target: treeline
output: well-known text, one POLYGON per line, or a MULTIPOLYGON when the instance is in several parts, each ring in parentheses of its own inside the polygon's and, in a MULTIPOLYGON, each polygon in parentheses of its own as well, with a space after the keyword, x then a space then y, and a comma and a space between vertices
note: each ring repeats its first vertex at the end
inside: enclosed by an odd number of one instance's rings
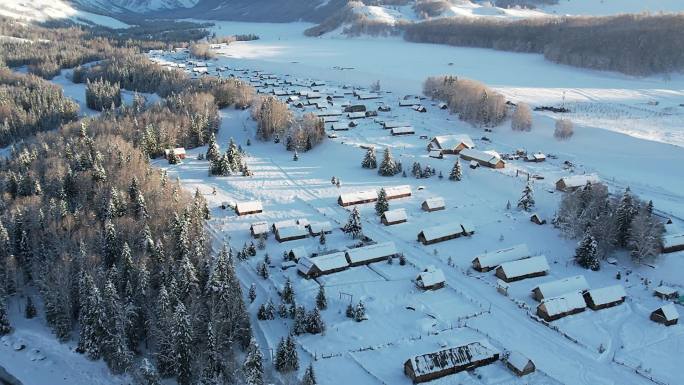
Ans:
POLYGON ((216 57, 216 53, 211 49, 209 44, 205 43, 195 43, 190 45, 189 50, 190 54, 194 57, 206 60, 208 59, 212 59, 216 57))
POLYGON ((437 76, 426 79, 423 85, 423 93, 430 98, 443 101, 448 105, 451 112, 458 114, 460 119, 475 125, 490 127, 498 126, 507 117, 507 108, 504 96, 490 89, 482 83, 473 80, 449 76, 437 76))
POLYGON ((582 240, 578 249, 577 262, 584 267, 596 270, 600 268, 600 258, 604 258, 617 249, 627 249, 636 262, 651 260, 661 253, 663 245, 664 225, 653 213, 653 203, 642 201, 627 188, 621 196, 611 196, 603 183, 593 183, 564 195, 553 223, 568 237, 582 240))
POLYGON ((86 90, 85 88, 86 103, 89 108, 99 111, 101 111, 107 108, 115 108, 121 106, 121 91, 118 83, 110 83, 104 80, 97 79, 92 82, 89 80, 86 81, 86 90))
POLYGON ((263 96, 255 99, 251 113, 253 118, 257 123, 257 137, 261 140, 272 140, 277 143, 282 141, 287 151, 308 151, 320 143, 325 139, 325 129, 323 121, 313 113, 308 113, 296 118, 287 104, 272 96, 263 96))
POLYGON ((0 147, 5 147, 13 142, 45 130, 53 129, 64 123, 73 121, 78 118, 79 108, 77 103, 64 96, 61 88, 36 76, 16 74, 6 68, 0 68, 0 147))
POLYGON ((596 17, 532 18, 514 21, 509 21, 490 18, 443 18, 412 24, 405 27, 405 39, 409 41, 452 45, 457 46, 490 48, 509 51, 542 53, 549 61, 593 69, 619 71, 627 74, 638 75, 681 71, 684 67, 684 19, 684 14, 630 14, 616 16, 596 17))

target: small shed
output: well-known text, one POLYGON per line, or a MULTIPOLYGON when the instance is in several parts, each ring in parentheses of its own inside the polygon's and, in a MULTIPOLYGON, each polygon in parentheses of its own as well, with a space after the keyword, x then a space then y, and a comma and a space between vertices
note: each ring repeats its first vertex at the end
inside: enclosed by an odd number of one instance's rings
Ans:
POLYGON ((471 148, 467 148, 460 151, 460 155, 464 160, 469 161, 474 161, 483 166, 497 169, 505 167, 505 162, 497 152, 492 150, 487 151, 483 151, 477 150, 471 148))
POLYGON ((503 263, 517 260, 528 257, 531 255, 526 244, 520 244, 510 247, 482 254, 475 257, 472 261, 472 265, 475 270, 482 272, 486 272, 491 270, 503 263))
POLYGON ((540 215, 536 213, 535 213, 531 215, 530 220, 532 222, 538 225, 543 225, 547 223, 548 222, 544 219, 542 219, 540 215))
POLYGON ((430 265, 421 272, 416 278, 415 282, 416 286, 424 290, 436 290, 445 287, 445 278, 442 270, 430 265))
POLYGON ((668 286, 662 285, 654 289, 654 295, 664 300, 674 300, 678 298, 679 296, 678 290, 668 286))
POLYGON ((626 295, 625 291, 622 285, 615 285, 591 290, 584 293, 585 302, 587 303, 588 307, 594 310, 598 310, 615 306, 621 304, 625 301, 626 295))
POLYGON ((446 209, 445 208, 445 202, 443 198, 441 197, 432 197, 434 198, 429 198, 422 202, 421 206, 422 210, 429 212, 437 211, 446 209))
POLYGON ((263 207, 261 201, 247 201, 243 202, 237 202, 235 206, 235 211, 238 216, 260 213, 264 212, 263 211, 263 207))
POLYGON ((307 248, 300 246, 301 247, 296 247, 291 249, 288 253, 288 259, 297 262, 301 259, 307 257, 308 257, 312 254, 307 250, 307 248))
POLYGON ((677 324, 679 315, 677 309, 673 303, 669 303, 655 310, 651 313, 650 318, 653 322, 661 323, 667 326, 671 326, 677 324))
POLYGON ((332 233, 332 225, 329 221, 326 221, 322 222, 316 222, 309 224, 308 229, 309 227, 309 233, 313 236, 318 236, 322 234, 323 233, 328 234, 332 233))
POLYGON ((442 151, 438 150, 430 150, 429 153, 429 157, 437 159, 443 159, 444 157, 442 151))
POLYGON ((250 230, 252 237, 257 238, 266 235, 269 231, 269 227, 267 222, 265 221, 261 221, 259 222, 255 222, 250 225, 250 230))
POLYGON ((595 184, 600 182, 599 176, 592 174, 588 175, 575 175, 562 178, 557 181, 555 185, 558 191, 562 191, 569 192, 585 186, 587 183, 591 184, 595 184))
POLYGON ((497 277, 508 283, 525 279, 546 275, 550 269, 547 260, 545 256, 537 256, 510 262, 503 263, 496 269, 495 274, 497 277))
POLYGON ((341 194, 338 198, 338 205, 345 207, 352 205, 360 204, 369 203, 377 201, 377 192, 373 190, 369 190, 367 191, 363 191, 341 194))
POLYGON ((345 253, 347 260, 350 266, 359 266, 386 260, 394 257, 398 255, 398 253, 394 242, 385 242, 349 249, 345 253))
POLYGON ((535 287, 532 291, 532 297, 536 300, 541 302, 546 298, 556 297, 569 292, 574 292, 578 291, 583 293, 590 289, 589 285, 584 276, 582 275, 577 275, 558 280, 543 283, 535 287))
POLYGON ((546 155, 540 152, 536 152, 538 153, 529 154, 525 157, 525 161, 530 162, 544 162, 546 159, 546 155))
POLYGON ((344 251, 315 257, 304 257, 299 260, 297 265, 298 273, 308 279, 315 278, 323 275, 332 274, 347 269, 349 265, 346 259, 344 251))
POLYGON ((405 209, 395 209, 393 210, 389 210, 382 214, 381 221, 385 226, 389 226, 407 222, 408 217, 405 209))
POLYGON ((404 373, 415 383, 420 383, 434 380, 449 375, 487 365, 496 361, 499 359, 499 353, 487 344, 480 342, 474 342, 463 345, 449 348, 434 352, 427 353, 412 357, 405 361, 404 366, 404 373))
POLYGON ((519 377, 529 374, 535 371, 536 367, 532 360, 527 357, 521 353, 516 351, 512 351, 508 353, 508 357, 505 359, 505 363, 508 368, 519 377))
POLYGON ((278 242, 284 242, 301 239, 308 237, 309 233, 306 227, 299 225, 284 227, 279 228, 276 232, 275 237, 278 242))
POLYGON ((474 169, 478 168, 480 165, 477 161, 473 160, 472 159, 469 163, 469 168, 474 169))
POLYGON ((585 311, 586 305, 583 295, 579 292, 571 292, 557 297, 546 299, 540 304, 537 307, 537 315, 548 322, 550 322, 570 315, 579 313, 585 311))
POLYGON ((453 239, 463 236, 472 235, 474 232, 470 226, 465 226, 460 223, 453 223, 435 226, 423 229, 417 236, 418 241, 426 245, 428 245, 453 239))
POLYGON ((439 150, 445 154, 457 154, 464 149, 471 149, 475 147, 475 145, 469 135, 463 134, 455 134, 451 135, 443 135, 432 138, 428 144, 428 150, 439 150))
POLYGON ((680 233, 678 234, 674 234, 663 237, 663 253, 670 253, 684 250, 684 233, 680 233))
POLYGON ((425 106, 421 105, 416 105, 412 106, 412 108, 413 110, 418 112, 423 113, 427 112, 427 108, 425 106))

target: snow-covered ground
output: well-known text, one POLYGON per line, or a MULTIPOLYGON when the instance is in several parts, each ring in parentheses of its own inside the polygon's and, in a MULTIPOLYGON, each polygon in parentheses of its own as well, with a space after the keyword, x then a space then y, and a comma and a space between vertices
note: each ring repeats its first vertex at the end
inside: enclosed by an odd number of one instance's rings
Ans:
POLYGON ((540 7, 545 11, 549 13, 575 15, 594 15, 598 16, 628 13, 636 13, 649 12, 653 13, 662 12, 680 12, 684 11, 684 3, 679 0, 559 0, 558 4, 540 7))
POLYGON ((0 3, 0 16, 33 22, 42 22, 52 20, 68 19, 78 23, 87 23, 101 25, 113 28, 125 28, 129 25, 114 18, 79 10, 73 7, 68 1, 60 0, 2 0, 0 3))

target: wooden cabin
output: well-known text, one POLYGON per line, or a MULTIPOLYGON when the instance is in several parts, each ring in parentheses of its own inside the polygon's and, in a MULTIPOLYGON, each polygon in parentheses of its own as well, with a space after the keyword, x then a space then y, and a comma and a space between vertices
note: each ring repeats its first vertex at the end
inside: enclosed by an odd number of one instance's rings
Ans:
POLYGON ((318 236, 322 234, 323 233, 328 234, 332 233, 332 225, 329 221, 325 221, 323 222, 315 222, 308 225, 308 227, 310 235, 314 236, 318 236))
POLYGON ((315 278, 324 275, 331 274, 345 270, 350 267, 343 251, 315 257, 304 257, 300 258, 297 265, 298 273, 308 279, 315 278))
POLYGON ((346 259, 350 266, 359 266, 381 261, 386 261, 387 259, 395 257, 399 255, 394 242, 385 242, 349 249, 345 253, 346 259))
POLYGON ((499 353, 492 348, 480 342, 473 342, 460 346, 448 348, 435 352, 423 354, 409 358, 404 364, 404 373, 411 379, 414 384, 430 381, 449 375, 487 365, 496 361, 499 359, 499 353))
POLYGON ((537 256, 515 261, 503 263, 495 269, 495 275, 499 278, 508 283, 525 279, 542 276, 546 275, 550 269, 545 256, 537 256))
POLYGON ((460 135, 448 135, 436 136, 429 141, 428 146, 428 150, 438 150, 445 154, 457 154, 464 149, 471 149, 475 147, 475 145, 469 135, 462 134, 460 135))
POLYGON ((615 285, 607 287, 589 290, 584 293, 584 299, 590 309, 595 310, 599 310, 619 305, 625 301, 626 297, 625 291, 622 285, 615 285))
POLYGON ((445 208, 445 202, 443 198, 441 197, 432 197, 434 198, 429 198, 422 202, 421 206, 422 210, 429 212, 437 211, 446 209, 445 208))
POLYGON ((654 295, 664 300, 675 300, 679 298, 679 294, 677 289, 667 286, 661 285, 654 290, 654 295))
POLYGON ((668 235, 663 238, 663 248, 662 253, 670 253, 684 250, 684 232, 679 234, 668 235))
POLYGON ((275 237, 278 242, 285 242, 294 240, 303 239, 309 236, 308 230, 305 226, 299 225, 283 227, 276 229, 275 237))
POLYGON ((482 254, 475 257, 472 261, 472 265, 475 270, 482 272, 487 272, 499 266, 500 264, 517 260, 528 257, 531 255, 526 244, 519 244, 514 246, 482 254))
POLYGON ((420 99, 414 98, 409 98, 407 99, 400 99, 399 102, 399 106, 402 107, 412 107, 420 104, 420 99))
POLYGON ((377 192, 373 190, 369 190, 367 191, 362 191, 350 193, 341 194, 338 198, 338 204, 343 207, 351 206, 352 205, 369 203, 377 201, 377 192))
POLYGON ((532 297, 536 300, 540 302, 547 298, 552 298, 571 292, 579 292, 583 293, 589 290, 590 288, 588 283, 583 275, 577 275, 558 280, 548 282, 540 284, 532 290, 532 297))
POLYGON ((367 109, 365 105, 361 104, 358 104, 354 105, 350 105, 346 107, 345 106, 344 112, 350 113, 354 113, 363 112, 365 113, 367 109))
POLYGON ((425 245, 429 245, 453 239, 474 234, 474 230, 468 225, 464 225, 460 223, 451 223, 427 228, 421 231, 417 236, 418 241, 425 245))
POLYGON ((592 174, 588 175, 575 175, 562 178, 557 181, 555 185, 558 191, 570 192, 582 187, 584 187, 587 183, 591 184, 595 184, 600 182, 599 176, 592 174))
POLYGON ((381 221, 385 226, 389 226, 407 222, 407 212, 403 209, 396 209, 394 210, 389 210, 382 214, 381 221))
POLYGON ((663 324, 666 326, 671 326, 677 324, 679 315, 677 309, 673 303, 669 303, 653 311, 650 316, 650 319, 655 322, 663 324))
POLYGON ((525 161, 528 162, 535 162, 539 163, 540 162, 544 162, 546 159, 546 155, 540 152, 537 153, 527 154, 526 158, 525 156, 525 161))
POLYGON ((168 159, 171 153, 172 150, 173 152, 177 158, 182 160, 186 158, 186 151, 184 147, 176 147, 178 148, 170 149, 165 149, 164 152, 165 159, 168 159))
POLYGON ((410 123, 403 121, 386 121, 381 123, 384 129, 389 129, 401 127, 410 127, 411 125, 410 123))
POLYGON ((444 274, 442 270, 430 265, 425 269, 416 277, 415 282, 416 286, 421 289, 426 290, 436 290, 445 287, 445 279, 444 274))
POLYGON ((256 238, 260 237, 265 236, 269 233, 269 228, 268 223, 264 221, 259 221, 261 222, 256 222, 251 224, 250 227, 250 232, 252 236, 252 237, 256 238))
MULTIPOLYGON (((401 198, 410 197, 412 194, 411 185, 399 185, 395 186, 385 187, 386 196, 387 200, 399 199, 401 198)), ((377 199, 377 193, 376 196, 377 199)))
POLYGON ((557 297, 545 299, 544 301, 537 306, 537 315, 548 322, 554 321, 564 317, 582 312, 586 309, 586 303, 583 296, 580 292, 570 292, 557 297))
POLYGON ((235 211, 238 216, 260 213, 264 212, 263 211, 263 207, 261 201, 248 201, 244 202, 237 202, 235 206, 235 211))
POLYGON ((505 361, 506 366, 515 374, 519 377, 532 373, 536 370, 536 367, 532 360, 525 356, 521 353, 516 351, 511 351, 506 358, 505 361))
POLYGON ((539 214, 535 213, 531 215, 530 220, 532 222, 538 225, 543 225, 547 223, 547 221, 546 220, 541 218, 539 214))
POLYGON ((408 127, 396 127, 391 129, 391 134, 392 136, 411 135, 415 134, 415 130, 410 126, 406 126, 408 127))
POLYGON ((489 151, 484 151, 476 150, 471 148, 467 148, 460 151, 459 154, 461 158, 467 161, 476 161, 479 165, 491 168, 497 169, 505 167, 505 161, 502 160, 500 155, 496 152, 491 150, 489 151))

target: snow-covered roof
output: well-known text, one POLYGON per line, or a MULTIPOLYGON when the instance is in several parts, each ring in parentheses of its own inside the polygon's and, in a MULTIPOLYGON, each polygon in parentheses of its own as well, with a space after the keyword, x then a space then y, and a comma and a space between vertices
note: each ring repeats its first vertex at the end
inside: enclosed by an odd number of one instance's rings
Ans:
POLYGON ((626 295, 625 291, 622 285, 615 285, 611 286, 589 290, 588 293, 592 300, 595 305, 602 305, 611 303, 619 301, 623 299, 626 295))
POLYGON ((391 131, 392 135, 411 134, 415 133, 415 131, 413 128, 413 127, 408 126, 406 127, 395 127, 391 129, 391 131))
POLYGON ((427 241, 434 240, 456 234, 463 234, 464 230, 461 224, 457 222, 453 222, 455 223, 450 223, 426 228, 422 230, 423 235, 427 241))
POLYGON ((533 290, 539 290, 543 298, 547 298, 556 297, 570 292, 583 291, 589 290, 590 286, 583 275, 578 275, 540 284, 533 290))
POLYGON ((308 230, 304 226, 300 225, 296 225, 294 226, 282 227, 278 228, 277 233, 279 238, 283 239, 303 237, 308 235, 308 230))
POLYGON ((349 119, 352 119, 365 118, 366 116, 365 112, 350 112, 346 114, 349 119))
POLYGON ((511 351, 507 359, 508 363, 517 370, 522 372, 531 360, 521 353, 517 351, 511 351))
MULTIPOLYGON (((387 199, 390 199, 406 195, 411 195, 412 191, 411 190, 411 186, 409 185, 400 185, 398 186, 394 186, 386 187, 384 188, 386 193, 387 199)), ((377 193, 376 196, 377 198, 377 193)))
POLYGON ((311 267, 315 267, 323 273, 334 270, 346 267, 349 265, 345 257, 345 252, 337 252, 330 254, 314 257, 304 257, 299 260, 298 268, 301 272, 300 266, 307 268, 308 270, 301 271, 306 274, 311 271, 311 267))
POLYGON ((386 221, 392 223, 394 222, 407 221, 407 214, 405 210, 406 209, 401 208, 399 209, 389 210, 384 213, 383 215, 386 221))
POLYGON ((669 296, 674 295, 678 293, 678 290, 668 286, 662 285, 656 288, 655 287, 655 292, 662 295, 667 296, 669 296))
POLYGON ((381 97, 379 94, 375 93, 367 92, 363 92, 365 93, 359 93, 358 92, 357 97, 362 100, 372 99, 376 99, 381 97))
POLYGON ((481 268, 493 268, 501 264, 501 263, 513 261, 530 256, 530 253, 526 244, 519 244, 508 248, 502 249, 476 256, 473 262, 478 261, 481 268))
MULTIPOLYGON (((175 155, 178 156, 185 155, 186 153, 186 151, 184 147, 178 147, 173 149, 175 155)), ((171 149, 165 149, 164 152, 165 152, 165 156, 168 157, 171 151, 171 149)))
POLYGON ((544 272, 550 270, 546 257, 542 255, 524 259, 503 263, 499 266, 503 271, 506 277, 510 278, 523 276, 540 272, 544 272))
POLYGON ((331 129, 337 131, 344 131, 349 130, 349 124, 347 123, 334 123, 331 125, 331 129))
POLYGON ((427 208, 432 210, 433 209, 443 208, 445 207, 445 203, 444 198, 440 197, 434 197, 426 199, 423 203, 424 204, 425 204, 427 208))
POLYGON ((678 233, 680 234, 676 234, 668 235, 663 237, 663 242, 664 248, 670 248, 682 245, 684 245, 684 233, 678 233))
POLYGON ((235 208, 236 206, 236 211, 239 213, 262 211, 263 209, 262 203, 259 201, 246 201, 242 202, 237 202, 235 208))
POLYGON ((337 109, 330 109, 326 108, 324 109, 315 113, 318 117, 334 116, 338 116, 342 115, 342 114, 341 110, 337 109))
POLYGON ((586 304, 583 295, 578 291, 568 293, 555 297, 544 300, 539 306, 543 305, 546 310, 546 312, 549 316, 553 316, 573 311, 573 310, 585 308, 586 304))
POLYGON ((468 148, 474 148, 475 145, 470 136, 465 134, 454 134, 452 135, 447 135, 435 136, 432 141, 437 144, 440 149, 454 149, 461 144, 468 148))
POLYGON ((482 361, 495 356, 498 352, 489 346, 485 346, 482 342, 474 342, 461 346, 449 348, 436 352, 423 354, 410 358, 411 365, 416 376, 422 376, 443 371, 450 368, 465 366, 472 362, 482 361))
POLYGON ((595 184, 600 182, 600 178, 594 174, 590 174, 588 175, 574 175, 561 178, 559 181, 563 181, 566 188, 576 188, 584 186, 588 183, 595 184))
POLYGON ((397 250, 394 242, 384 242, 356 248, 348 249, 346 253, 349 263, 355 264, 356 263, 361 263, 372 260, 397 255, 397 250))
POLYGON ((416 98, 412 98, 410 99, 400 99, 399 102, 399 106, 412 106, 418 104, 420 104, 420 99, 416 98))
POLYGON ((315 222, 310 224, 309 227, 311 232, 315 234, 318 234, 322 232, 328 232, 332 231, 332 226, 330 222, 326 221, 322 222, 315 222))
POLYGON ((430 265, 422 272, 417 276, 416 280, 420 282, 423 287, 429 287, 441 283, 445 282, 445 278, 444 274, 442 270, 434 267, 435 266, 430 265))
POLYGON ((261 221, 259 222, 255 222, 251 224, 251 231, 256 235, 264 234, 269 232, 269 227, 267 222, 265 221, 261 221))
POLYGON ((343 204, 346 204, 371 200, 377 200, 377 192, 373 190, 368 190, 366 191, 360 191, 348 193, 340 194, 339 198, 343 204))
POLYGON ((412 125, 411 124, 405 121, 386 121, 383 123, 383 127, 387 129, 402 127, 409 127, 412 125))
POLYGON ((281 228, 295 226, 298 224, 296 219, 287 219, 289 220, 284 220, 278 221, 273 223, 273 227, 275 231, 277 231, 281 228))
POLYGON ((467 148, 460 151, 460 155, 463 157, 467 157, 474 160, 481 162, 488 163, 493 165, 497 163, 501 160, 501 156, 493 150, 486 151, 482 151, 470 148, 467 148))
POLYGON ((527 158, 528 160, 533 161, 545 160, 546 159, 546 155, 540 152, 537 153, 529 154, 528 153, 527 158))
POLYGON ((661 307, 660 309, 663 313, 667 321, 671 321, 679 318, 679 315, 677 310, 674 304, 672 302, 661 307))

